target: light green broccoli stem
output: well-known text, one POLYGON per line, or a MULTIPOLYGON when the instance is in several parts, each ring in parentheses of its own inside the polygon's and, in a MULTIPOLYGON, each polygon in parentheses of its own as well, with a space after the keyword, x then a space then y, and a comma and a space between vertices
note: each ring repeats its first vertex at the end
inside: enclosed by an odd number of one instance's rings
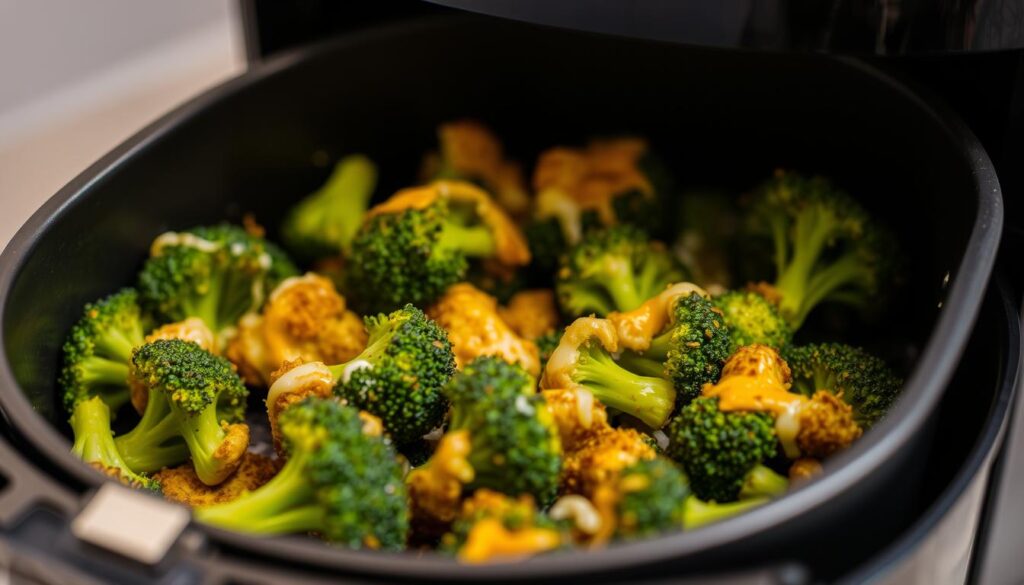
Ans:
POLYGON ((124 460, 134 472, 153 472, 167 466, 179 464, 189 456, 188 446, 180 440, 181 424, 181 414, 172 411, 163 393, 158 391, 150 391, 146 408, 138 424, 126 434, 116 438, 115 443, 124 460))
POLYGON ((689 496, 684 503, 683 523, 684 529, 690 530, 734 516, 738 515, 761 505, 771 500, 767 498, 760 498, 728 503, 705 502, 693 496, 689 496))
POLYGON ((457 250, 470 257, 490 257, 494 255, 496 250, 496 243, 492 233, 486 226, 465 226, 452 222, 446 222, 441 232, 436 248, 435 253, 451 250, 457 250))
POLYGON ((642 352, 636 352, 628 350, 624 352, 619 361, 620 365, 631 372, 644 376, 665 378, 665 364, 667 360, 672 338, 672 328, 668 331, 652 339, 650 346, 642 352))
POLYGON ((78 365, 82 373, 81 381, 88 386, 105 385, 127 387, 129 372, 128 361, 118 362, 95 356, 91 356, 81 360, 78 365))
POLYGON ((653 428, 661 428, 671 415, 676 399, 676 392, 671 382, 663 378, 638 375, 627 370, 615 362, 606 351, 592 348, 581 348, 580 362, 573 373, 573 379, 591 391, 595 397, 608 407, 633 416, 653 428))
POLYGON ((805 305, 809 289, 809 281, 812 273, 830 239, 834 236, 837 227, 835 216, 814 206, 810 206, 798 214, 793 226, 793 254, 789 261, 777 276, 776 285, 782 296, 779 308, 795 330, 802 323, 801 314, 806 314, 805 305))
MULTIPOLYGON (((213 457, 214 453, 224 440, 226 436, 220 424, 215 406, 211 405, 197 415, 189 416, 183 412, 179 417, 184 423, 181 428, 181 435, 188 447, 198 477, 205 483, 214 483, 216 478, 220 477, 220 468, 223 464, 213 457)), ((176 411, 177 407, 172 406, 176 411)))
POLYGON ((318 233, 326 243, 337 244, 341 251, 347 251, 351 242, 360 226, 376 184, 377 178, 376 166, 366 157, 361 155, 351 155, 341 160, 336 166, 324 185, 299 205, 294 218, 301 233, 318 233))
POLYGON ((141 330, 134 332, 136 339, 131 339, 121 329, 114 328, 97 337, 95 343, 97 353, 111 357, 114 360, 126 364, 130 361, 134 347, 142 341, 142 334, 141 330))
POLYGON ((224 528, 254 534, 280 534, 316 531, 322 529, 324 522, 324 509, 315 503, 315 493, 306 475, 306 471, 309 455, 303 451, 292 454, 280 472, 265 485, 230 502, 199 509, 194 513, 197 520, 224 528))
POLYGON ((635 309, 646 300, 646 295, 639 289, 637 280, 628 263, 619 259, 614 262, 608 262, 611 266, 603 283, 613 301, 613 310, 622 311, 629 311, 635 309), (625 266, 616 266, 620 262, 625 266))
POLYGON ((795 317, 796 321, 795 327, 799 327, 813 308, 825 299, 830 298, 837 301, 843 301, 854 304, 861 299, 856 297, 848 299, 831 294, 849 284, 864 280, 871 276, 865 272, 863 262, 856 253, 851 251, 846 253, 839 259, 813 275, 808 283, 805 297, 798 313, 795 317))
POLYGON ((71 452, 87 463, 95 462, 109 468, 118 469, 127 480, 141 486, 149 485, 152 481, 134 473, 122 457, 116 446, 110 427, 110 409, 98 396, 77 402, 69 422, 73 429, 75 440, 71 452))
POLYGON ((739 493, 739 499, 744 500, 776 497, 785 493, 789 487, 789 482, 787 478, 777 473, 764 465, 759 464, 746 474, 739 493))
POLYGON ((350 364, 361 361, 374 365, 384 356, 398 327, 402 323, 389 319, 385 319, 382 325, 370 326, 370 335, 367 345, 361 353, 350 361, 328 367, 336 384, 341 381, 345 370, 350 364))

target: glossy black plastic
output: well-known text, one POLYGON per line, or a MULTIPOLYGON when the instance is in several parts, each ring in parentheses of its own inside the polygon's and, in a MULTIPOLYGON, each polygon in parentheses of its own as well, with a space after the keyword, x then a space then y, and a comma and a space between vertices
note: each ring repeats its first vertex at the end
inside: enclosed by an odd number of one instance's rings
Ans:
MULTIPOLYGON (((648 136, 685 184, 747 189, 779 165, 831 176, 899 231, 907 254, 906 285, 889 319, 866 328, 875 349, 910 367, 904 398, 889 417, 848 451, 828 462, 826 476, 763 508, 705 529, 612 548, 592 556, 573 553, 495 567, 463 567, 441 558, 345 551, 298 538, 260 540, 208 529, 215 545, 274 560, 392 578, 501 579, 596 575, 609 579, 713 569, 772 560, 799 559, 824 576, 839 570, 843 557, 871 547, 879 535, 906 521, 928 449, 936 409, 967 340, 991 270, 1002 222, 999 185, 983 150, 960 122, 873 70, 855 62, 814 55, 775 55, 688 48, 466 18, 451 18, 387 27, 285 56, 209 92, 150 126, 75 179, 33 216, 0 257, 0 296, 4 357, 0 365, 0 406, 16 436, 74 482, 93 486, 103 478, 71 458, 54 382, 60 343, 83 303, 131 281, 153 237, 162 231, 251 214, 272 228, 286 207, 321 182, 329 170, 322 163, 352 151, 365 152, 380 164, 386 193, 410 181, 438 121, 471 115, 489 122, 527 165, 539 148, 596 134, 635 132, 648 136), (835 529, 842 526, 842 548, 837 550, 835 529)), ((828 320, 820 319, 810 327, 828 329, 828 320)))

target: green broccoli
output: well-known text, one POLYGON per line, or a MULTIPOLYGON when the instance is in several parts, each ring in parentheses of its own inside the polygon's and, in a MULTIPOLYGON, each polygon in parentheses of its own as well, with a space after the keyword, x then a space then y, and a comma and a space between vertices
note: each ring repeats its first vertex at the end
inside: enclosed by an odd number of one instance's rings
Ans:
POLYGON ((405 209, 396 213, 379 213, 369 217, 354 237, 349 258, 349 288, 358 292, 363 304, 375 310, 389 310, 407 303, 425 305, 436 299, 452 284, 465 279, 469 266, 469 258, 488 258, 496 255, 495 235, 473 213, 444 198, 440 198, 426 207, 405 209))
POLYGON ((367 346, 358 356, 344 364, 329 366, 336 384, 334 392, 355 406, 379 417, 390 435, 401 445, 415 440, 441 425, 447 408, 447 402, 442 391, 455 371, 454 355, 445 331, 416 307, 407 305, 388 315, 381 314, 364 319, 369 335, 367 346))
POLYGON ((606 406, 636 418, 654 429, 664 426, 675 407, 677 393, 671 381, 659 376, 648 376, 636 374, 620 365, 602 344, 596 338, 587 338, 575 348, 575 361, 566 373, 571 382, 589 390, 598 400, 606 406))
POLYGON ((468 432, 471 448, 467 459, 474 472, 474 478, 466 487, 470 489, 487 488, 511 495, 531 494, 542 507, 551 502, 556 494, 562 461, 559 435, 542 396, 536 393, 534 379, 520 367, 493 356, 484 356, 471 361, 446 386, 445 393, 452 402, 452 410, 447 433, 468 432))
POLYGON ((130 397, 128 382, 130 361, 133 349, 143 343, 144 335, 143 318, 137 302, 138 296, 134 289, 126 288, 96 302, 87 304, 80 319, 72 328, 63 347, 63 365, 60 377, 60 383, 63 390, 63 404, 69 413, 79 400, 95 395, 100 397, 114 414, 130 397))
POLYGON ((757 293, 749 291, 730 291, 716 297, 712 301, 715 307, 720 310, 729 334, 729 354, 734 353, 738 348, 756 343, 763 344, 778 350, 785 348, 791 341, 792 333, 788 324, 773 304, 757 293))
POLYGON ((307 398, 281 413, 280 426, 288 459, 278 474, 267 484, 232 501, 196 510, 195 515, 199 521, 228 529, 255 534, 316 533, 326 540, 353 548, 398 550, 404 547, 408 532, 408 514, 401 468, 391 447, 382 439, 364 434, 358 411, 332 400, 307 398))
POLYGON ((664 377, 669 379, 678 393, 679 403, 685 404, 699 396, 704 385, 718 380, 724 361, 729 357, 730 335, 721 311, 713 303, 695 291, 687 296, 677 299, 673 308, 672 323, 667 330, 653 339, 648 349, 641 353, 625 351, 619 363, 626 369, 641 375, 664 377))
POLYGON ((201 318, 217 337, 234 326, 242 315, 259 309, 269 293, 284 278, 297 274, 297 269, 280 249, 259 237, 252 236, 237 226, 223 224, 209 227, 197 227, 182 233, 169 232, 157 238, 139 276, 138 285, 142 306, 163 322, 175 322, 191 317, 201 318))
POLYGON ((733 252, 738 221, 735 197, 731 194, 719 191, 694 190, 686 192, 677 198, 679 205, 675 226, 677 230, 672 248, 679 260, 692 276, 694 282, 706 288, 711 285, 729 287, 733 281, 733 271, 730 261, 733 252))
POLYGON ((544 370, 549 359, 554 351, 558 346, 562 337, 562 331, 558 330, 545 334, 534 340, 539 350, 540 368, 540 372, 544 370))
POLYGON ((839 396, 852 407, 854 420, 863 428, 868 428, 882 418, 898 398, 902 389, 902 380, 894 374, 882 360, 859 348, 837 343, 822 343, 789 348, 785 355, 793 374, 792 390, 811 397, 819 390, 827 390, 839 396))
POLYGON ((834 301, 865 309, 874 307, 880 303, 882 293, 890 286, 898 258, 895 241, 891 234, 876 223, 854 199, 822 178, 805 178, 793 173, 778 171, 774 178, 762 185, 754 195, 746 216, 748 234, 771 240, 774 253, 775 277, 774 286, 780 296, 780 312, 796 331, 814 307, 823 302, 834 301))
POLYGON ((769 414, 756 412, 721 412, 718 407, 718 398, 697 398, 679 412, 665 430, 669 440, 667 455, 681 464, 689 477, 693 491, 700 499, 727 502, 735 500, 744 488, 749 496, 771 492, 779 487, 773 476, 757 467, 764 461, 776 455, 778 442, 775 434, 773 417, 769 414), (744 484, 752 473, 749 483, 744 484))
POLYGON ((77 400, 73 405, 69 422, 75 435, 72 453, 98 470, 132 487, 157 491, 160 487, 158 482, 143 474, 132 471, 122 458, 116 446, 110 426, 110 408, 99 396, 77 400))
POLYGON ((631 540, 650 537, 673 530, 692 529, 736 515, 769 501, 767 496, 735 502, 719 503, 703 501, 691 492, 689 478, 675 465, 665 458, 659 457, 651 460, 641 460, 622 470, 616 482, 617 499, 615 513, 616 523, 615 538, 619 540, 631 540))
POLYGON ((225 401, 230 405, 244 404, 248 393, 246 388, 230 363, 190 342, 172 339, 154 341, 136 349, 132 358, 132 380, 148 389, 148 399, 142 418, 132 430, 116 439, 116 445, 129 467, 136 472, 150 472, 179 463, 190 455, 198 477, 207 485, 216 485, 230 475, 241 461, 248 445, 248 428, 243 424, 221 424, 227 418, 217 402, 225 401))
POLYGON ((363 219, 374 191, 377 179, 377 170, 373 162, 363 155, 356 154, 345 157, 337 165, 325 184, 294 206, 284 220, 281 230, 282 240, 287 247, 299 257, 312 260, 341 254, 348 250, 350 244, 363 219))
POLYGON ((661 292, 670 284, 684 279, 684 274, 675 259, 660 242, 650 240, 645 232, 633 226, 620 225, 586 233, 580 243, 571 248, 563 258, 557 276, 556 289, 562 310, 571 317, 592 314, 603 316, 615 311, 627 311, 637 308, 645 301, 661 292))

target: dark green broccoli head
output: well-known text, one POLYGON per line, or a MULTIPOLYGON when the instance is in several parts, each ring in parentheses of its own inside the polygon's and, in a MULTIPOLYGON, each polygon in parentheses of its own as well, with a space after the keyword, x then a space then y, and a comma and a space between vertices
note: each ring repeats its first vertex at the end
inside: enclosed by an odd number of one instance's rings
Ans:
POLYGON ((725 324, 728 329, 730 345, 729 350, 730 355, 741 347, 753 344, 763 344, 778 350, 785 348, 791 341, 792 333, 788 323, 783 319, 775 305, 757 293, 749 291, 729 291, 712 299, 714 306, 720 310, 725 324))
POLYGON ((179 463, 190 454, 198 476, 204 483, 215 485, 227 477, 239 464, 248 444, 248 428, 240 424, 228 425, 221 403, 225 404, 233 416, 243 412, 248 392, 230 362, 203 349, 194 343, 176 339, 146 343, 133 352, 131 373, 132 383, 141 385, 147 389, 148 395, 145 411, 136 427, 116 440, 117 447, 130 468, 138 472, 148 472, 179 463))
POLYGON ((729 333, 721 312, 707 299, 695 291, 687 296, 679 298, 674 304, 672 323, 667 330, 652 340, 650 347, 642 353, 626 351, 620 361, 623 367, 641 375, 665 377, 670 380, 677 392, 679 402, 684 405, 699 395, 704 384, 718 381, 722 366, 729 355, 730 342, 729 333))
POLYGON ((420 310, 412 305, 407 306, 389 314, 365 318, 369 337, 367 346, 361 354, 346 364, 331 367, 336 383, 335 392, 356 406, 380 417, 388 433, 400 444, 416 440, 440 425, 448 406, 442 390, 455 371, 454 355, 446 332, 420 310))
POLYGON ((549 217, 542 219, 536 219, 524 225, 523 232, 528 244, 532 260, 529 269, 530 274, 536 277, 538 285, 548 285, 553 282, 553 276, 558 268, 561 256, 568 250, 568 243, 557 218, 549 217))
POLYGON ((902 389, 902 380, 880 359, 859 348, 837 343, 822 343, 789 348, 784 354, 793 374, 793 391, 809 396, 820 390, 827 390, 840 396, 853 410, 854 419, 862 428, 868 428, 882 418, 898 398, 902 389))
POLYGON ((549 504, 556 494, 562 458, 558 432, 542 396, 535 392, 533 378, 520 367, 489 355, 474 360, 452 379, 444 391, 452 403, 452 413, 447 432, 464 430, 468 432, 472 449, 467 459, 474 470, 474 480, 466 487, 470 489, 487 488, 511 495, 530 494, 542 505, 549 504))
POLYGON ((162 322, 173 322, 195 317, 202 319, 216 335, 233 326, 244 313, 258 310, 271 290, 284 278, 297 274, 297 270, 280 249, 261 238, 250 235, 237 226, 222 224, 214 226, 194 228, 185 232, 164 234, 158 238, 139 276, 138 286, 143 306, 162 322))
POLYGON ((619 225, 585 234, 582 241, 570 249, 563 259, 557 276, 556 289, 562 310, 570 316, 580 316, 592 313, 603 316, 615 311, 628 311, 636 308, 646 300, 658 294, 670 284, 684 279, 684 275, 676 260, 660 242, 651 241, 643 230, 629 225, 619 225))
POLYGON ((160 491, 159 483, 146 475, 132 471, 122 458, 115 444, 110 425, 110 410, 99 396, 74 401, 69 422, 74 434, 72 453, 101 472, 115 478, 129 486, 147 490, 160 491))
POLYGON ((281 229, 282 241, 297 257, 312 260, 339 255, 346 251, 360 226, 375 188, 377 179, 377 168, 365 155, 349 155, 338 162, 329 178, 320 188, 300 201, 288 212, 281 229))
POLYGON ((86 305, 81 318, 72 328, 63 346, 63 365, 60 377, 64 406, 70 413, 76 401, 98 395, 114 412, 129 399, 128 376, 132 350, 143 343, 144 333, 143 319, 137 302, 138 296, 136 290, 127 288, 100 300, 86 305))
POLYGON ((366 435, 358 411, 332 400, 308 398, 281 413, 280 428, 288 459, 281 471, 267 484, 230 502, 196 510, 196 516, 200 521, 234 530, 256 534, 278 534, 314 532, 326 540, 352 548, 398 550, 404 547, 408 533, 408 514, 401 468, 390 445, 380 438, 366 435))
POLYGON ((618 363, 597 340, 589 340, 578 346, 578 357, 570 375, 572 381, 588 390, 607 407, 633 416, 654 429, 662 427, 669 419, 675 406, 677 394, 672 382, 658 375, 641 375, 628 370, 618 363))
POLYGON ((421 209, 406 209, 397 213, 382 213, 373 215, 363 224, 353 240, 349 262, 350 289, 358 292, 363 305, 376 310, 389 310, 407 303, 425 305, 436 299, 451 285, 465 278, 471 257, 487 258, 495 255, 495 236, 471 213, 458 209, 446 200, 440 199, 421 209))
POLYGON ((659 457, 651 460, 641 460, 621 471, 616 485, 619 495, 616 512, 617 518, 615 538, 629 540, 652 537, 665 532, 682 529, 685 504, 690 495, 690 489, 685 475, 670 461, 659 457))
POLYGON ((718 398, 698 398, 682 408, 666 429, 669 440, 667 454, 682 465, 690 480, 691 488, 700 499, 727 502, 736 499, 747 475, 755 466, 776 454, 777 444, 772 415, 766 413, 746 412, 721 412, 718 407, 718 398))
POLYGON ((820 303, 830 301, 839 302, 865 309, 877 308, 883 293, 892 283, 899 255, 893 236, 875 222, 855 200, 820 177, 806 178, 797 174, 780 171, 756 191, 746 214, 746 229, 749 234, 769 240, 774 251, 775 286, 781 296, 780 311, 794 330, 798 329, 812 309, 820 303))

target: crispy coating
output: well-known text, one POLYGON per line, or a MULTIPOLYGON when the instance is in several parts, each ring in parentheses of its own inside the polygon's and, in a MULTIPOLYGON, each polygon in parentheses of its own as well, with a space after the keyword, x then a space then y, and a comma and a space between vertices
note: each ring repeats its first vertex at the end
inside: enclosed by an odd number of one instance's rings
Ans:
POLYGON ((799 418, 800 430, 796 438, 797 444, 802 454, 816 458, 824 458, 839 450, 844 449, 861 436, 862 430, 854 420, 851 407, 834 394, 824 390, 818 390, 800 411, 799 418))
POLYGON ((824 471, 819 460, 806 457, 795 460, 789 468, 788 476, 791 483, 795 483, 809 480, 819 475, 824 471))
POLYGON ((722 370, 721 379, 737 376, 755 377, 769 384, 788 389, 792 380, 792 373, 787 363, 783 360, 775 349, 769 346, 761 344, 754 344, 739 348, 725 363, 722 370))
POLYGON ((499 313, 505 322, 520 336, 526 339, 534 340, 557 329, 560 319, 556 303, 554 291, 547 289, 534 289, 521 291, 512 296, 507 305, 499 309, 499 313))
POLYGON ((561 482, 561 492, 568 494, 579 494, 589 498, 594 496, 598 487, 614 480, 621 470, 640 460, 648 460, 656 457, 655 449, 647 437, 633 428, 616 428, 606 430, 591 437, 585 441, 574 452, 567 452, 563 466, 561 482))
POLYGON ((247 315, 239 322, 238 333, 228 346, 227 357, 238 366, 240 373, 247 382, 254 385, 270 385, 272 372, 286 362, 297 359, 330 363, 341 363, 356 357, 366 345, 367 335, 361 319, 346 308, 346 303, 329 279, 314 273, 308 273, 303 276, 286 279, 273 291, 261 315, 247 315))
POLYGON ((461 368, 477 357, 488 355, 496 355, 511 363, 517 363, 534 376, 540 374, 539 349, 531 340, 520 338, 500 316, 496 299, 467 283, 460 283, 453 286, 432 306, 427 311, 427 315, 447 331, 454 351, 457 367, 461 368))
POLYGON ((470 453, 471 445, 468 431, 463 430, 447 433, 440 441, 429 463, 411 471, 406 478, 410 500, 410 507, 412 522, 417 532, 439 534, 443 533, 459 513, 464 485, 472 481, 474 477, 474 471, 467 459, 470 453))
POLYGON ((587 390, 581 389, 549 389, 542 392, 547 406, 558 429, 564 451, 568 453, 576 450, 588 440, 611 429, 607 419, 606 407, 587 390))
POLYGON ((269 481, 278 471, 278 462, 265 456, 246 452, 236 472, 223 482, 215 486, 208 486, 199 479, 190 463, 171 468, 165 468, 154 475, 161 484, 162 492, 166 499, 193 507, 202 507, 234 500, 245 492, 255 490, 269 481))
POLYGON ((279 455, 284 455, 282 437, 278 423, 279 417, 284 410, 310 396, 329 398, 333 393, 334 382, 330 371, 320 362, 303 363, 301 359, 287 361, 271 374, 272 383, 266 401, 268 415, 274 447, 279 455))
POLYGON ((653 187, 639 167, 639 161, 647 151, 647 144, 643 139, 627 137, 592 142, 584 149, 557 147, 547 150, 540 155, 533 177, 534 188, 538 193, 553 190, 568 194, 582 210, 595 210, 604 225, 613 225, 616 219, 613 201, 615 196, 628 191, 637 190, 653 198, 653 187))
POLYGON ((781 294, 773 284, 763 281, 748 283, 746 287, 746 290, 759 294, 775 306, 779 306, 781 302, 781 294))

